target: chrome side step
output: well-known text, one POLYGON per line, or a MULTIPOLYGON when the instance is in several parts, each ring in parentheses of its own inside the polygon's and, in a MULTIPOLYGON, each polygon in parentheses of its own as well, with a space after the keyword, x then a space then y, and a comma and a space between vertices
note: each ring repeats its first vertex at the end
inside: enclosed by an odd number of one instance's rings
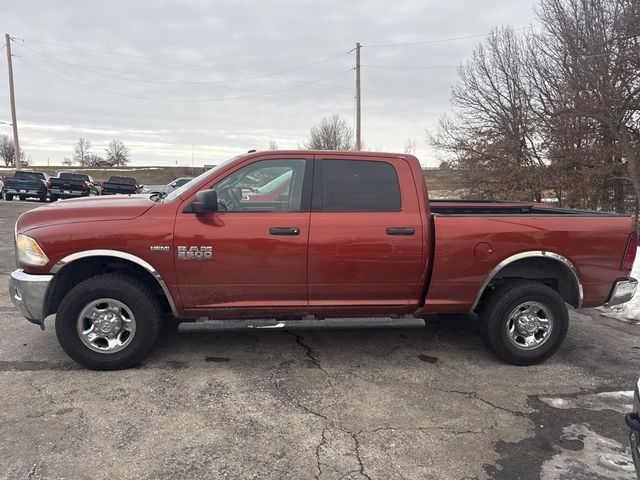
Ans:
POLYGON ((316 330, 325 329, 330 330, 367 328, 371 329, 388 328, 425 328, 425 321, 421 318, 409 317, 405 318, 377 317, 354 317, 352 318, 330 318, 318 320, 287 320, 265 319, 239 319, 217 320, 199 320, 191 322, 183 322, 178 325, 178 331, 182 333, 226 331, 251 330, 316 330))

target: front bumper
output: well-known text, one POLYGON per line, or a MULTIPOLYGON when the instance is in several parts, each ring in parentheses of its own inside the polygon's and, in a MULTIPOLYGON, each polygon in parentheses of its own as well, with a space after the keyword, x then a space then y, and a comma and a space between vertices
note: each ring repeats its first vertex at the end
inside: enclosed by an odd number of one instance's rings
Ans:
POLYGON ((630 301, 633 297, 636 291, 639 282, 633 278, 626 278, 626 279, 615 282, 611 293, 605 305, 610 306, 618 305, 630 301))
POLYGON ((53 278, 53 275, 35 275, 26 273, 21 269, 13 271, 10 277, 9 287, 9 291, 12 303, 19 309, 24 317, 31 322, 40 325, 44 330, 45 308, 45 300, 48 288, 53 278))

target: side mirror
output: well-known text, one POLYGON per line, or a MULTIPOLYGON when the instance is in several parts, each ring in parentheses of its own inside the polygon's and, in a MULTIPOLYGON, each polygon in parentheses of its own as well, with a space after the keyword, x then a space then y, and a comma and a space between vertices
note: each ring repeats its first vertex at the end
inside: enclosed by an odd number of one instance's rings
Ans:
POLYGON ((196 193, 195 200, 191 203, 193 212, 197 214, 208 212, 214 212, 218 210, 218 204, 217 191, 210 189, 205 189, 207 190, 202 190, 196 193))

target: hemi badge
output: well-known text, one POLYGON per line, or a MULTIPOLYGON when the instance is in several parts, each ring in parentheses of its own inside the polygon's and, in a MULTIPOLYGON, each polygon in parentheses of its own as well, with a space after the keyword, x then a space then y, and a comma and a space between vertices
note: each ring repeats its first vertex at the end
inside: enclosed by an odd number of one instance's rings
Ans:
POLYGON ((153 245, 149 247, 152 252, 166 252, 170 251, 170 246, 162 245, 153 245))

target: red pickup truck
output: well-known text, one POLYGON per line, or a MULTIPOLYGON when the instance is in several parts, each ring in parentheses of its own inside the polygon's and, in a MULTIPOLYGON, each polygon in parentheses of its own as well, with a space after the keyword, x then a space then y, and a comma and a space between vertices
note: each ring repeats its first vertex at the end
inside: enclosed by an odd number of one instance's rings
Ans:
POLYGON ((27 319, 44 327, 44 318, 55 313, 56 335, 63 349, 77 362, 94 369, 122 369, 137 363, 151 350, 166 312, 185 321, 232 318, 309 319, 346 316, 456 314, 476 311, 483 340, 500 358, 518 365, 542 362, 558 349, 568 330, 568 304, 576 308, 620 304, 632 298, 638 282, 629 276, 636 253, 635 221, 627 215, 553 208, 530 203, 430 202, 419 161, 411 155, 380 153, 309 151, 276 151, 242 155, 221 164, 166 195, 131 195, 61 201, 23 213, 16 225, 16 254, 19 267, 10 277, 10 297, 27 319), (251 194, 278 178, 278 195, 251 194))

